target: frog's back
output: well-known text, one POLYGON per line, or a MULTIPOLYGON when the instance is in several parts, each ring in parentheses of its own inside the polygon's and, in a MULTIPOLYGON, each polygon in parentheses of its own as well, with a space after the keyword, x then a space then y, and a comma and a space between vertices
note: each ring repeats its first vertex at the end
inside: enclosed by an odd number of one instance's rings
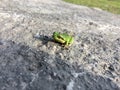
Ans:
POLYGON ((65 39, 71 38, 69 37, 71 36, 66 33, 64 33, 59 35, 61 36, 61 37, 65 39))

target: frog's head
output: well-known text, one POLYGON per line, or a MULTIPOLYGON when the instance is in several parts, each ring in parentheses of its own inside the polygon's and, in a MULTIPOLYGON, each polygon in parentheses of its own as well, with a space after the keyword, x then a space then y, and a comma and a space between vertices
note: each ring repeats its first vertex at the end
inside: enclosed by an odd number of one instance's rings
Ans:
POLYGON ((59 32, 54 32, 53 35, 53 37, 55 37, 59 35, 59 32))

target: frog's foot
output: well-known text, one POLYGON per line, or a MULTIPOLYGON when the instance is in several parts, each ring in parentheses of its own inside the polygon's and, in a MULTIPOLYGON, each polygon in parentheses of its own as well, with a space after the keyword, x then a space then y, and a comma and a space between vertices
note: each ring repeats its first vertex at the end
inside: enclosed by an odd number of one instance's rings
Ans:
POLYGON ((62 47, 66 46, 64 45, 66 44, 61 44, 62 47))
POLYGON ((64 44, 60 45, 64 48, 62 49, 68 49, 68 46, 64 44))
POLYGON ((68 51, 69 47, 68 45, 64 45, 64 49, 67 49, 68 51))

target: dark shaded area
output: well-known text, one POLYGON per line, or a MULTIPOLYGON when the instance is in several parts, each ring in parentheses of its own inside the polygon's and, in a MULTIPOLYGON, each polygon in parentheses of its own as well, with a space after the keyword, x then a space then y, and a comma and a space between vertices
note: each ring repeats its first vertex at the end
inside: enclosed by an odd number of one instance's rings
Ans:
POLYGON ((40 40, 41 40, 43 45, 45 45, 49 42, 54 42, 53 38, 49 36, 40 34, 36 35, 38 34, 34 35, 33 34, 33 38, 40 40))
POLYGON ((79 66, 76 64, 72 65, 68 62, 63 60, 56 55, 56 56, 49 55, 48 53, 34 49, 22 44, 16 44, 16 43, 12 41, 8 41, 0 40, 0 90, 67 90, 71 87, 72 90, 120 90, 120 88, 109 79, 101 76, 97 76, 83 69, 79 69, 79 66), (71 82, 73 82, 73 86, 72 87, 70 85, 71 82))

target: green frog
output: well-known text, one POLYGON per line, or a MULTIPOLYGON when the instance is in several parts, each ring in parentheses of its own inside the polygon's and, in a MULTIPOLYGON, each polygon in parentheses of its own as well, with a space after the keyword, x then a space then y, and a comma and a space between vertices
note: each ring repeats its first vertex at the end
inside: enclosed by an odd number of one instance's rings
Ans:
POLYGON ((54 32, 53 34, 53 38, 55 41, 60 43, 66 47, 70 46, 73 42, 74 40, 73 36, 69 35, 66 33, 54 32))

